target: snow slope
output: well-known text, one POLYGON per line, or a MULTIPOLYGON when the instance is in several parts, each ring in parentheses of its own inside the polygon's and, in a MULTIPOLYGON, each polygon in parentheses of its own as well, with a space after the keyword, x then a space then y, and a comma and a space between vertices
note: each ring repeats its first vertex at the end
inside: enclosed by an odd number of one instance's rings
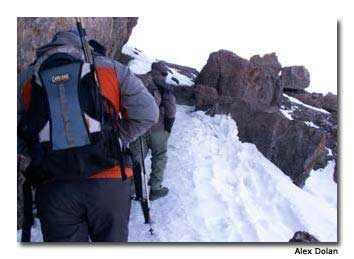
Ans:
MULTIPOLYGON (((311 177, 311 181, 307 182, 305 190, 299 188, 292 183, 290 179, 260 153, 253 144, 241 143, 237 136, 237 129, 235 121, 228 116, 222 115, 211 117, 200 111, 193 113, 193 108, 186 106, 178 106, 176 120, 168 147, 168 153, 169 157, 164 184, 170 188, 170 194, 166 197, 152 202, 152 212, 154 235, 150 236, 147 225, 143 224, 143 217, 139 203, 133 201, 131 214, 129 242, 287 242, 297 230, 307 231, 322 241, 337 241, 337 209, 333 202, 336 198, 336 192, 326 193, 332 197, 324 197, 322 192, 314 192, 319 185, 319 181, 311 177), (310 184, 314 180, 315 184, 310 184)), ((34 240, 41 241, 38 221, 33 236, 34 240)), ((328 174, 334 169, 327 168, 328 174)), ((151 166, 147 158, 147 168, 151 166)), ((328 184, 322 181, 323 188, 328 184)))
POLYGON ((151 203, 154 222, 155 236, 150 237, 144 224, 139 205, 134 202, 131 216, 129 241, 138 242, 142 241, 183 242, 205 241, 228 242, 287 242, 297 230, 304 230, 310 232, 322 241, 336 241, 337 222, 337 212, 335 207, 324 199, 301 189, 294 185, 289 178, 259 152, 253 144, 243 143, 238 140, 236 123, 228 116, 220 116, 210 117, 201 112, 192 112, 192 108, 180 105, 177 110, 176 124, 169 142, 168 153, 169 158, 166 175, 165 185, 170 187, 170 196, 151 203))

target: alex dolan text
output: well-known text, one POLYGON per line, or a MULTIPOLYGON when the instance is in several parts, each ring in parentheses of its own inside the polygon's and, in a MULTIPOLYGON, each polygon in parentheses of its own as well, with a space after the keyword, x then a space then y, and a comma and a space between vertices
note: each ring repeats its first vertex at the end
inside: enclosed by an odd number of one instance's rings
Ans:
POLYGON ((338 249, 332 248, 308 248, 310 249, 304 248, 296 248, 295 253, 296 254, 338 254, 338 249))

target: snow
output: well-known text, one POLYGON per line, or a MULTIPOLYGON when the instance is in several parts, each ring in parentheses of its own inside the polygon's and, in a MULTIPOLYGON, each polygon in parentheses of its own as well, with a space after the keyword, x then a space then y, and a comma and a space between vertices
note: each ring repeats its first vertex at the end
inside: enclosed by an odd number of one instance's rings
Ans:
POLYGON ((316 128, 318 128, 316 129, 321 128, 315 124, 311 121, 304 121, 306 125, 310 127, 316 128))
POLYGON ((322 199, 335 209, 337 206, 337 185, 333 179, 333 174, 335 165, 335 161, 330 161, 324 169, 312 170, 310 173, 310 177, 306 180, 305 185, 303 189, 322 199))
POLYGON ((186 86, 190 86, 194 85, 194 81, 190 78, 180 73, 177 69, 169 67, 167 68, 171 71, 168 71, 168 74, 166 78, 166 83, 176 85, 186 86), (171 79, 173 78, 177 79, 179 83, 171 79))
POLYGON ((290 99, 289 100, 293 103, 300 105, 313 110, 327 114, 331 114, 329 112, 323 109, 320 109, 313 106, 308 105, 295 98, 290 96, 286 94, 282 94, 286 97, 290 99))
MULTIPOLYGON (((170 192, 168 196, 152 202, 151 211, 155 235, 151 236, 148 232, 149 227, 145 224, 139 202, 132 202, 131 216, 129 226, 129 242, 136 242, 288 242, 295 232, 300 230, 309 232, 323 242, 337 241, 337 210, 335 204, 336 194, 333 190, 324 192, 328 183, 332 189, 334 184, 328 182, 328 176, 333 170, 333 165, 326 168, 325 173, 317 174, 313 172, 306 184, 306 189, 302 189, 293 184, 290 178, 261 154, 253 144, 243 143, 238 139, 236 122, 230 117, 225 115, 218 115, 211 117, 200 111, 194 112, 192 107, 185 106, 177 106, 176 122, 171 134, 168 146, 168 161, 164 184, 169 187, 170 192)), ((37 229, 33 234, 35 240, 41 240, 39 224, 35 224, 37 229)), ((150 162, 147 158, 146 165, 150 169, 150 162)))
POLYGON ((133 73, 138 75, 145 74, 151 71, 151 67, 152 63, 158 61, 154 59, 149 57, 139 50, 132 46, 128 44, 123 45, 122 53, 123 53, 130 56, 134 59, 129 62, 128 64, 129 68, 133 71, 133 73))
POLYGON ((291 115, 293 111, 293 110, 280 109, 280 110, 285 117, 290 120, 293 120, 292 115, 291 115))
POLYGON ((212 117, 206 115, 202 112, 192 112, 191 108, 179 106, 177 110, 176 124, 169 142, 168 153, 169 159, 166 172, 166 179, 164 184, 170 188, 170 193, 168 197, 152 202, 153 225, 156 235, 149 237, 147 225, 142 224, 143 220, 139 204, 134 203, 132 209, 129 242, 147 242, 151 241, 170 242, 196 242, 200 241, 237 242, 287 242, 297 230, 304 230, 310 232, 322 241, 337 241, 337 212, 335 208, 316 195, 303 190, 294 185, 290 179, 258 151, 254 145, 240 142, 237 136, 237 129, 236 124, 230 117, 223 115, 212 117))
MULTIPOLYGON (((145 74, 151 71, 151 67, 153 62, 158 62, 158 60, 149 57, 139 50, 127 43, 123 47, 122 52, 127 55, 133 58, 128 64, 129 68, 133 71, 134 74, 139 75, 145 74)), ((168 66, 166 67, 171 71, 168 71, 168 75, 166 77, 166 83, 178 86, 178 85, 183 86, 190 86, 194 85, 194 80, 196 76, 191 78, 184 75, 180 73, 178 69, 172 68, 168 66), (172 79, 178 79, 178 83, 172 79)))

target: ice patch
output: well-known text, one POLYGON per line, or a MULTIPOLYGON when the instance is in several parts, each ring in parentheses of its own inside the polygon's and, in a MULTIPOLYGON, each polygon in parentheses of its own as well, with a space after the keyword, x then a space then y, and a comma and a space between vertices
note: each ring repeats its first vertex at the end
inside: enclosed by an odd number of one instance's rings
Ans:
POLYGON ((290 110, 280 109, 280 110, 285 117, 290 120, 293 120, 292 115, 292 110, 290 110))
POLYGON ((320 127, 315 124, 311 121, 304 121, 307 126, 312 127, 317 129, 320 128, 320 127))
POLYGON ((305 107, 313 110, 327 114, 331 114, 329 112, 323 109, 320 109, 306 104, 297 99, 286 94, 283 94, 283 96, 288 97, 291 102, 305 107))

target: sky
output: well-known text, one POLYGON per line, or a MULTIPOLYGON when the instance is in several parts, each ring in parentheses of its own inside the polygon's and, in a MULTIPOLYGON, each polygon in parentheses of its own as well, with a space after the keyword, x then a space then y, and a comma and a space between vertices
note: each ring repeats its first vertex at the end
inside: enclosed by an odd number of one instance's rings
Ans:
POLYGON ((133 30, 129 43, 142 51, 150 57, 174 63, 193 67, 200 71, 206 63, 210 53, 222 49, 227 49, 244 58, 248 59, 256 54, 263 55, 275 51, 282 66, 304 65, 309 70, 311 77, 311 82, 307 91, 325 93, 330 92, 337 93, 337 20, 322 16, 306 17, 287 15, 269 15, 263 14, 256 16, 246 13, 237 13, 237 15, 222 15, 212 16, 200 14, 196 17, 187 13, 185 16, 162 16, 158 15, 152 16, 147 15, 139 18, 137 26, 133 30))

